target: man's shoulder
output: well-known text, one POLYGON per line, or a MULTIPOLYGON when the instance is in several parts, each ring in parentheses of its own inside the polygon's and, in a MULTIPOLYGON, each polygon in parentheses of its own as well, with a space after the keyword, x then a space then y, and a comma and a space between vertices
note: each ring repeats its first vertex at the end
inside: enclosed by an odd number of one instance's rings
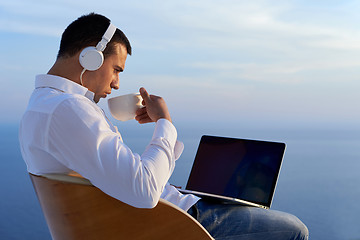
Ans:
POLYGON ((90 111, 88 110, 94 109, 94 105, 96 105, 95 103, 83 95, 76 94, 64 93, 55 100, 57 103, 57 107, 55 108, 60 108, 65 109, 63 108, 73 109, 74 111, 85 110, 90 111))
POLYGON ((74 94, 63 92, 53 89, 48 88, 46 89, 39 89, 33 93, 29 103, 30 110, 40 111, 51 112, 55 111, 59 106, 62 106, 70 108, 84 108, 93 102, 83 95, 78 94, 74 94))
POLYGON ((57 99, 55 100, 58 101, 61 103, 68 103, 66 102, 81 104, 81 105, 84 104, 89 105, 87 104, 92 104, 93 102, 85 96, 80 94, 67 93, 65 92, 56 96, 53 96, 57 99))

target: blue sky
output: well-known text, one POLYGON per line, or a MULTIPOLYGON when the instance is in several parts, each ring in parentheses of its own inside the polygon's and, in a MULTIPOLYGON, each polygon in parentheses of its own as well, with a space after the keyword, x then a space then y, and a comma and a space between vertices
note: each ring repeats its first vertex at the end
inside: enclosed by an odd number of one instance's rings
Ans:
MULTIPOLYGON (((174 121, 183 122, 239 124, 250 127, 262 126, 272 128, 282 127, 341 128, 357 128, 360 119, 359 102, 360 50, 359 1, 268 1, 264 0, 244 1, 208 1, 101 1, 58 1, 54 2, 35 0, 31 1, 19 0, 8 1, 0 0, 0 77, 2 102, 0 106, 1 116, 0 122, 15 122, 19 120, 33 88, 35 75, 47 72, 55 60, 62 31, 69 23, 81 15, 94 11, 110 18, 114 24, 125 32, 133 45, 133 55, 128 58, 125 72, 120 75, 120 90, 112 96, 137 91, 140 86, 145 86, 149 91, 166 99, 174 121)), ((106 99, 98 103, 106 109, 106 99)))

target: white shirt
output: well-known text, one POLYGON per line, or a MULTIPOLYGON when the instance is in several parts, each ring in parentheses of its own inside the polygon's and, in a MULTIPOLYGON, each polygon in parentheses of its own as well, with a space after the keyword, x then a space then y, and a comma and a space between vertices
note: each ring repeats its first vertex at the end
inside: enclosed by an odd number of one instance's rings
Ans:
POLYGON ((28 106, 20 124, 19 136, 22 155, 29 172, 38 175, 48 173, 67 173, 73 170, 79 173, 104 192, 113 197, 132 206, 142 208, 151 208, 156 205, 160 197, 170 201, 186 211, 200 199, 193 195, 183 195, 172 186, 167 183, 175 167, 175 162, 183 152, 183 144, 177 141, 177 132, 172 123, 164 119, 157 120, 152 139, 142 155, 132 152, 123 142, 120 134, 106 117, 103 111, 93 100, 94 94, 84 87, 67 79, 51 75, 37 75, 35 85, 35 89, 31 96, 28 106))

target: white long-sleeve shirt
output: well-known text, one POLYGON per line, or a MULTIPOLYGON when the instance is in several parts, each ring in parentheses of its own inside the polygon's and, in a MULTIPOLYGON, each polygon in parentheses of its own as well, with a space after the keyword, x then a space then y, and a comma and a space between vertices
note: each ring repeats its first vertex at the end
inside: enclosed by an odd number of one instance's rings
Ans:
POLYGON ((143 208, 153 208, 161 197, 177 205, 186 211, 199 200, 194 195, 184 195, 180 193, 172 186, 167 183, 174 169, 176 160, 182 152, 183 144, 177 141, 177 132, 172 123, 164 119, 157 121, 152 139, 142 155, 133 153, 123 142, 120 134, 107 118, 101 108, 93 101, 94 93, 76 83, 61 77, 50 75, 37 75, 35 83, 35 89, 31 96, 28 106, 20 124, 19 137, 22 155, 29 172, 38 175, 48 173, 67 173, 73 170, 79 173, 104 192, 113 197, 132 206, 143 208))

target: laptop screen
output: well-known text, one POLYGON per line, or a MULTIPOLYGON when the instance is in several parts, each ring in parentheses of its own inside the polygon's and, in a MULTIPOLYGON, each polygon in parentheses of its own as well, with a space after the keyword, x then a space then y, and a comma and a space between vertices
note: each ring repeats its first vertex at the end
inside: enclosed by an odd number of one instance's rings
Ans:
POLYGON ((285 149, 285 144, 283 143, 252 140, 230 138, 209 136, 202 136, 191 172, 185 189, 208 193, 245 200, 265 206, 270 207, 277 181, 285 149))

